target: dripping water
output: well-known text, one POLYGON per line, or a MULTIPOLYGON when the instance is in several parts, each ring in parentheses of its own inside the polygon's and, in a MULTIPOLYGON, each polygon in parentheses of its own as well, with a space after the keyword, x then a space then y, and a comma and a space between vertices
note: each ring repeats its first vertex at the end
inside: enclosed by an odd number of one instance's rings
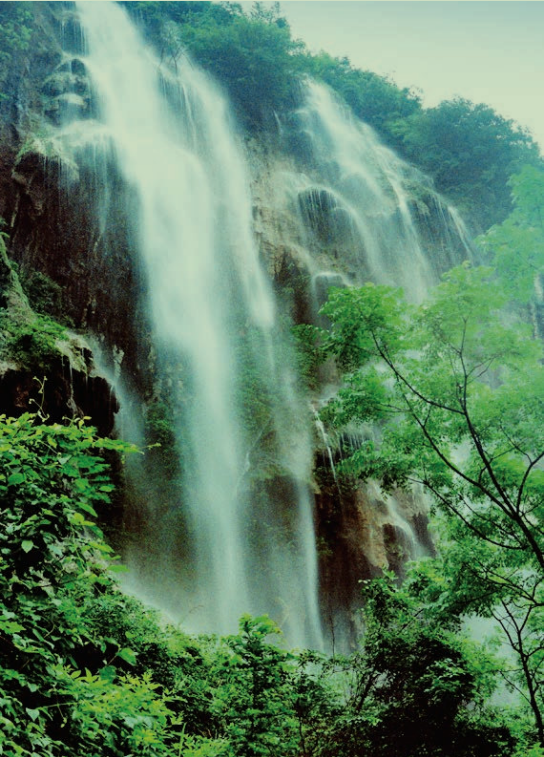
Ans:
POLYGON ((339 491, 339 486, 338 479, 331 442, 322 420, 317 409, 312 406, 312 410, 314 415, 314 422, 317 433, 326 453, 328 461, 336 487, 339 491))
POLYGON ((299 194, 308 225, 315 225, 314 219, 328 216, 333 222, 326 241, 329 246, 339 245, 352 252, 351 262, 359 274, 378 283, 403 286, 412 299, 421 300, 431 282, 431 270, 421 245, 411 209, 412 199, 408 188, 411 183, 423 184, 423 178, 380 142, 370 127, 354 118, 350 111, 340 103, 326 86, 308 80, 306 87, 306 104, 298 113, 297 128, 305 146, 305 161, 319 184, 309 183, 307 191, 299 194))

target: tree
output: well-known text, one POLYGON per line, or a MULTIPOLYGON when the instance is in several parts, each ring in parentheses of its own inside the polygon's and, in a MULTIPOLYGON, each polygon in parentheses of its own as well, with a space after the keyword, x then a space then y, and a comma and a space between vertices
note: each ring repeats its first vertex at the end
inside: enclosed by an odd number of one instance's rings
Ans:
POLYGON ((454 754, 458 757, 495 757, 512 754, 513 738, 499 714, 484 703, 493 689, 493 661, 459 632, 459 616, 455 612, 439 613, 440 607, 422 600, 421 579, 416 573, 399 588, 394 575, 363 582, 363 616, 365 629, 360 649, 348 661, 344 672, 349 682, 349 694, 342 714, 333 721, 322 755, 371 755, 375 757, 396 757, 400 755, 444 757, 454 754))
POLYGON ((505 289, 514 301, 530 309, 533 322, 539 321, 542 299, 544 260, 544 172, 533 166, 526 165, 520 173, 511 177, 509 184, 512 189, 513 211, 501 225, 494 226, 478 240, 479 245, 495 267, 505 289))
POLYGON ((342 96, 357 117, 377 130, 380 135, 391 144, 398 147, 403 143, 398 137, 397 123, 422 110, 419 96, 409 88, 400 88, 388 78, 369 71, 365 71, 355 68, 347 58, 335 58, 324 52, 314 55, 307 55, 306 66, 310 75, 326 83, 342 96))
POLYGON ((382 757, 446 755, 445 744, 454 745, 458 757, 504 757, 504 745, 513 742, 508 729, 484 703, 489 693, 489 663, 457 634, 458 620, 454 610, 419 601, 435 584, 418 576, 417 593, 396 587, 390 578, 365 585, 367 634, 360 650, 343 660, 312 652, 288 653, 268 640, 278 629, 267 617, 242 617, 239 634, 222 639, 190 637, 158 620, 154 613, 120 592, 107 566, 112 554, 96 524, 95 504, 105 504, 113 489, 101 451, 131 449, 121 443, 100 438, 81 421, 47 425, 39 415, 26 414, 17 419, 0 417, 0 751, 9 757, 74 757, 83 753, 108 757, 126 754, 143 757, 220 757, 274 755, 309 757, 356 757, 367 753, 382 757))
POLYGON ((237 4, 197 3, 168 3, 128 3, 137 6, 134 10, 142 15, 164 60, 176 63, 182 54, 188 54, 224 86, 246 123, 257 127, 276 110, 280 110, 292 104, 295 90, 295 79, 300 70, 303 43, 292 39, 288 23, 279 14, 278 7, 266 8, 258 3, 253 4, 250 15, 245 15, 237 4))
POLYGON ((457 98, 441 103, 435 107, 418 112, 397 124, 397 134, 401 137, 405 154, 434 179, 437 189, 451 198, 482 231, 493 223, 502 222, 512 208, 507 179, 525 164, 540 164, 538 147, 528 132, 512 121, 501 116, 490 106, 457 98))
POLYGON ((32 12, 19 4, 15 5, 11 3, 0 2, 0 40, 1 44, 0 59, 0 67, 10 63, 13 55, 24 52, 28 49, 32 33, 31 22, 32 24, 32 12))
POLYGON ((216 706, 225 720, 225 727, 234 754, 241 757, 257 757, 268 754, 288 757, 297 754, 298 735, 294 726, 294 712, 291 695, 292 659, 289 654, 267 640, 270 635, 277 635, 280 629, 266 616, 255 618, 243 616, 240 621, 240 634, 226 638, 227 647, 225 657, 218 655, 220 684, 216 706))
POLYGON ((323 335, 325 351, 346 371, 346 385, 324 413, 328 421, 340 426, 352 420, 377 422, 379 441, 364 441, 343 467, 360 478, 381 478, 386 486, 424 486, 439 506, 473 536, 471 569, 474 579, 464 595, 464 610, 496 615, 517 658, 540 744, 544 744, 542 717, 544 702, 540 671, 543 660, 542 637, 538 628, 542 613, 544 568, 544 470, 544 372, 541 343, 532 339, 531 328, 502 309, 507 299, 490 268, 464 266, 449 271, 426 304, 416 309, 404 304, 398 291, 369 284, 361 289, 334 290, 322 311, 332 322, 331 330, 323 335))
MULTIPOLYGON (((107 503, 113 490, 106 463, 99 454, 105 450, 128 451, 131 446, 98 437, 83 421, 47 425, 40 414, 25 414, 16 419, 0 416, 0 669, 0 751, 9 757, 54 757, 88 753, 112 757, 120 752, 145 755, 153 745, 155 755, 167 754, 166 731, 172 717, 165 698, 147 673, 138 677, 129 673, 136 659, 131 649, 95 629, 87 616, 91 607, 108 598, 112 607, 119 602, 118 592, 106 566, 113 556, 96 523, 96 505, 107 503)), ((174 728, 169 742, 176 738, 174 728)))

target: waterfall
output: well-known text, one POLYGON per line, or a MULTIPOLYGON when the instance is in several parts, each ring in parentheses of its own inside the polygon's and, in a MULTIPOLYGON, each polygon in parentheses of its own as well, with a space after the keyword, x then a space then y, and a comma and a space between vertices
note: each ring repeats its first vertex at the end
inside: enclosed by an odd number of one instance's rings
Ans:
POLYGON ((318 312, 331 286, 353 286, 369 281, 403 287, 409 300, 419 302, 440 272, 471 253, 462 221, 418 171, 400 159, 325 86, 307 81, 302 108, 281 119, 279 135, 260 151, 253 145, 246 149, 224 93, 190 59, 179 60, 175 70, 157 59, 121 6, 109 1, 76 3, 85 50, 78 49, 79 26, 72 24, 70 67, 88 75, 93 95, 65 112, 65 120, 54 135, 65 183, 71 185, 88 229, 82 230, 89 255, 104 262, 102 272, 119 263, 127 273, 127 292, 113 286, 103 301, 117 311, 126 306, 130 335, 94 320, 111 341, 102 350, 105 361, 109 351, 122 407, 117 423, 140 443, 161 442, 127 463, 129 496, 119 546, 128 569, 124 587, 155 606, 190 632, 234 633, 241 614, 270 614, 282 627, 290 644, 323 647, 322 625, 351 628, 350 612, 359 606, 359 582, 391 561, 397 538, 399 560, 418 551, 417 518, 423 517, 417 507, 358 489, 345 494, 336 466, 343 453, 341 436, 337 449, 315 409, 338 388, 339 375, 331 360, 319 369, 317 397, 301 396, 291 344, 258 253, 256 238, 279 282, 290 276, 281 299, 295 319, 328 325, 318 312), (319 472, 314 471, 316 438, 330 476, 319 492, 319 472), (321 549, 319 588, 316 524, 321 549), (249 175, 247 150, 251 150, 253 176, 249 175))
MULTIPOLYGON (((384 145, 370 127, 358 120, 327 86, 308 80, 303 90, 303 105, 286 120, 282 133, 284 147, 293 157, 290 164, 282 160, 271 184, 276 190, 275 204, 284 216, 295 218, 279 243, 290 250, 299 267, 308 271, 312 288, 306 293, 305 316, 318 326, 328 327, 327 319, 318 313, 332 287, 359 286, 368 281, 402 288, 409 302, 422 302, 441 273, 472 255, 466 230, 458 212, 433 189, 430 180, 384 145)), ((344 455, 355 451, 367 434, 379 431, 354 425, 332 441, 318 412, 315 419, 318 444, 324 459, 316 462, 317 504, 321 515, 319 535, 324 544, 320 575, 324 618, 330 638, 347 649, 353 641, 360 601, 360 579, 377 575, 386 567, 402 576, 406 560, 432 553, 433 547, 426 523, 427 502, 420 493, 384 492, 377 481, 360 482, 350 490, 336 473, 344 455)), ((336 394, 341 379, 334 365, 320 366, 315 402, 318 408, 336 394)))
POLYGON ((80 151, 79 160, 92 156, 93 170, 101 177, 96 219, 102 229, 107 223, 107 199, 120 189, 112 185, 110 163, 122 180, 126 197, 125 222, 137 262, 142 271, 158 381, 170 409, 180 471, 173 482, 176 496, 160 501, 161 481, 155 482, 154 495, 142 505, 140 542, 124 554, 130 570, 127 586, 194 631, 234 632, 240 614, 269 612, 281 622, 292 644, 322 645, 317 597, 317 567, 310 482, 312 461, 311 430, 306 407, 298 399, 294 378, 289 368, 289 348, 279 335, 276 310, 268 282, 260 266, 252 231, 251 200, 243 150, 225 98, 203 73, 188 61, 176 73, 159 65, 122 8, 111 2, 76 2, 87 48, 83 60, 93 84, 96 116, 76 126, 95 147, 80 151), (267 450, 274 452, 276 485, 256 485, 251 479, 267 450))
POLYGON ((372 128, 355 118, 352 113, 327 86, 308 80, 305 86, 305 102, 289 125, 290 148, 297 154, 302 171, 292 178, 288 190, 295 197, 301 213, 301 223, 312 237, 305 242, 336 261, 336 273, 350 273, 353 284, 370 280, 376 283, 402 287, 409 300, 422 301, 439 274, 470 253, 467 234, 458 213, 433 190, 428 178, 400 158, 380 141, 372 128))

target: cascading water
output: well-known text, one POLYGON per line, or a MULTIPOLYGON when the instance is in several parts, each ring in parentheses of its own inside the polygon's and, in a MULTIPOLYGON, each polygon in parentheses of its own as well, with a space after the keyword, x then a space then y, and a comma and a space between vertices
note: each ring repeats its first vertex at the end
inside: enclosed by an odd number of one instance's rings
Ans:
POLYGON ((433 191, 428 179, 382 144, 371 128, 355 118, 349 109, 324 85, 308 80, 306 84, 305 103, 290 125, 289 137, 304 172, 292 176, 288 191, 295 196, 301 212, 303 226, 317 238, 317 246, 336 262, 336 273, 350 273, 353 282, 361 283, 367 280, 403 288, 407 297, 413 301, 422 301, 439 272, 454 264, 449 259, 458 247, 464 257, 469 251, 467 236, 457 212, 433 191), (431 219, 427 224, 438 237, 426 245, 422 232, 425 219, 431 219))
POLYGON ((177 73, 160 68, 122 9, 111 2, 77 2, 88 52, 83 59, 93 83, 100 130, 88 120, 77 128, 91 139, 99 132, 100 145, 79 155, 92 155, 95 170, 104 178, 103 193, 113 193, 104 164, 113 160, 128 194, 125 221, 144 272, 159 382, 171 408, 177 449, 181 458, 177 502, 159 506, 146 503, 141 517, 145 542, 126 554, 133 588, 197 631, 233 632, 240 614, 269 612, 282 622, 292 644, 322 645, 318 613, 316 554, 309 483, 312 457, 306 410, 300 406, 286 356, 287 347, 278 339, 274 302, 259 263, 252 235, 251 203, 244 159, 225 100, 201 72, 188 63, 177 73), (261 486, 257 497, 251 478, 258 457, 262 468, 267 441, 275 456, 275 493, 261 486), (296 439, 293 434, 293 419, 301 419, 296 439), (250 384, 253 396, 244 398, 250 384))

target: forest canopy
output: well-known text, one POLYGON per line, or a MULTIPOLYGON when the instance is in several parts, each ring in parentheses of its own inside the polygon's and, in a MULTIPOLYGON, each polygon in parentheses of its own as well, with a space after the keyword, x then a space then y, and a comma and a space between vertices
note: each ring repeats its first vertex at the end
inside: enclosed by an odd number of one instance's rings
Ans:
POLYGON ((429 493, 439 516, 438 559, 421 567, 421 586, 429 588, 428 575, 441 577, 430 595, 445 612, 493 619, 502 632, 502 644, 509 647, 511 663, 500 669, 509 690, 516 691, 531 712, 539 744, 544 747, 544 691, 541 672, 544 659, 542 603, 544 582, 544 470, 544 377, 542 343, 542 218, 544 174, 529 166, 511 179, 515 209, 502 225, 494 227, 480 241, 494 268, 464 264, 447 272, 421 306, 407 305, 400 291, 370 283, 361 288, 333 289, 321 313, 330 319, 331 328, 313 333, 325 360, 332 356, 344 372, 343 386, 321 414, 328 423, 342 430, 352 423, 374 423, 376 431, 339 465, 345 474, 364 480, 377 479, 392 489, 418 486, 429 493))

